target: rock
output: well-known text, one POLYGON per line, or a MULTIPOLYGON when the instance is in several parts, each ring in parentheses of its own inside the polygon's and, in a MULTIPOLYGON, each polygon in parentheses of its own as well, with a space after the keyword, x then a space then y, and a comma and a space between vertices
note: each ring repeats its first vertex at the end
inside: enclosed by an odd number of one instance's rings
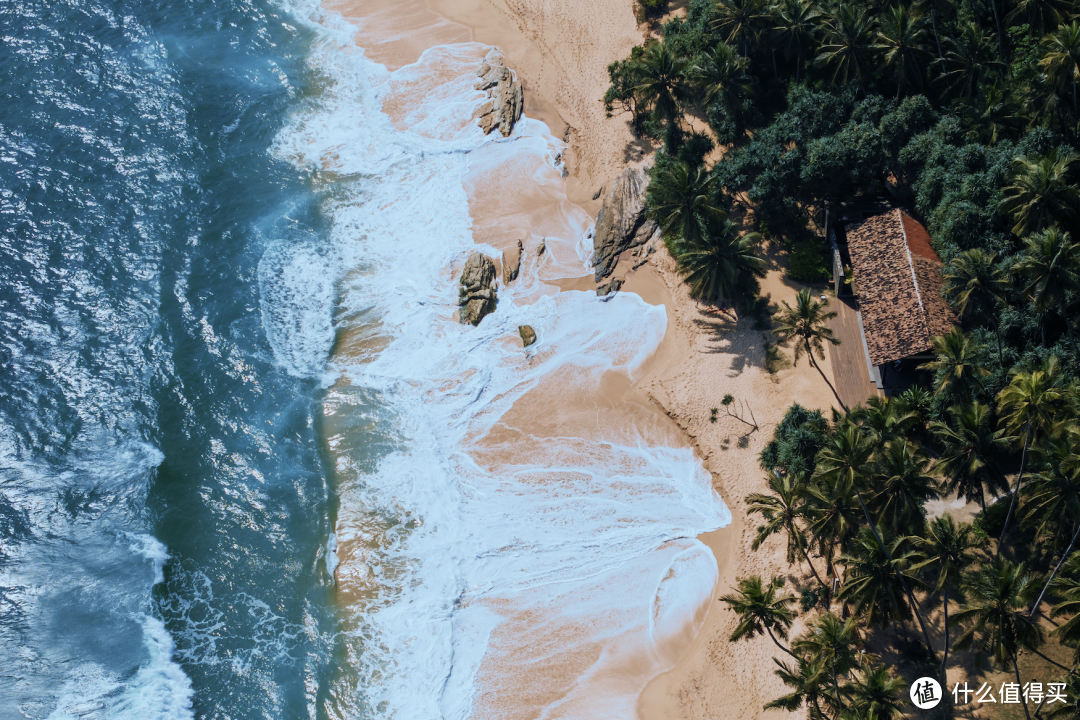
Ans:
POLYGON ((514 125, 521 117, 523 102, 522 88, 514 73, 505 64, 505 58, 498 49, 492 49, 484 59, 477 73, 480 79, 474 85, 475 89, 487 92, 488 99, 474 114, 485 134, 489 134, 497 128, 505 138, 511 134, 514 125))
POLYGON ((601 186, 594 194, 592 197, 592 200, 596 200, 603 194, 604 190, 604 186, 601 186))
POLYGON ((597 287, 596 291, 598 296, 603 297, 617 293, 621 288, 624 282, 623 278, 615 278, 604 285, 597 287))
MULTIPOLYGON (((652 221, 647 221, 642 227, 643 230, 651 223, 653 227, 653 231, 645 243, 638 252, 639 259, 635 263, 632 269, 636 269, 647 262, 649 258, 657 249, 662 243, 662 234, 658 225, 652 221)), ((635 242, 642 233, 640 230, 635 236, 635 242)))
POLYGON ((463 308, 460 312, 460 322, 477 326, 486 315, 496 310, 497 296, 495 290, 495 268, 492 260, 480 253, 474 252, 469 256, 460 278, 460 304, 463 308))
POLYGON ((533 328, 528 325, 523 325, 519 327, 519 333, 523 343, 523 347, 527 347, 536 342, 536 334, 533 328))
POLYGON ((597 216, 593 240, 594 252, 591 261, 595 271, 595 280, 598 282, 612 273, 622 252, 635 244, 645 244, 652 231, 639 238, 639 233, 646 222, 644 215, 645 191, 649 178, 641 171, 629 167, 613 182, 605 197, 601 208, 597 216))
POLYGON ((541 241, 537 249, 536 253, 538 257, 543 255, 546 249, 546 245, 545 241, 541 241))
POLYGON ((519 276, 520 269, 520 265, 523 252, 523 244, 521 240, 518 240, 516 248, 503 252, 502 260, 504 284, 508 285, 519 276))

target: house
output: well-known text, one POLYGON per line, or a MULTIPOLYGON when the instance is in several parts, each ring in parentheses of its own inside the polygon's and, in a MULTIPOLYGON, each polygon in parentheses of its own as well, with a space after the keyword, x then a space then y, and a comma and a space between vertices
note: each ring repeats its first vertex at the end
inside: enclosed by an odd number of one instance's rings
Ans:
POLYGON ((892 373, 895 381, 915 370, 918 365, 934 358, 931 338, 948 333, 957 322, 956 314, 942 295, 943 280, 941 273, 943 263, 932 248, 930 237, 923 225, 900 209, 892 209, 843 226, 843 234, 846 238, 846 254, 834 243, 834 280, 839 289, 846 279, 843 255, 847 255, 851 272, 851 288, 858 301, 858 313, 866 359, 871 378, 879 389, 897 384, 886 380, 892 373))

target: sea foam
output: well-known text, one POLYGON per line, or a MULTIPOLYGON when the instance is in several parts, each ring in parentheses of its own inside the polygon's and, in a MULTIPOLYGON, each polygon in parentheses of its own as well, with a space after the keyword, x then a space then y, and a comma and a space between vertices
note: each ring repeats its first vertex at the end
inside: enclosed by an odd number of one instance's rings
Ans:
MULTIPOLYGON (((473 43, 431 48, 417 62, 392 73, 365 58, 342 18, 313 11, 313 27, 320 38, 310 58, 315 71, 330 80, 323 94, 294 116, 276 140, 275 153, 324 177, 328 188, 323 210, 332 218, 330 263, 269 260, 261 282, 276 308, 263 312, 279 362, 296 373, 315 373, 301 358, 312 332, 325 338, 325 327, 300 319, 317 311, 336 319, 332 375, 341 379, 327 392, 326 415, 346 409, 361 390, 382 403, 369 424, 391 428, 395 446, 372 467, 340 450, 335 458, 341 501, 327 570, 336 567, 349 648, 348 690, 376 716, 401 718, 530 717, 634 717, 637 697, 647 681, 676 662, 676 640, 694 632, 717 582, 716 561, 695 535, 730 523, 730 514, 690 449, 666 447, 646 426, 601 424, 567 435, 524 432, 502 441, 492 439, 515 402, 529 394, 571 397, 595 392, 608 372, 635 380, 667 330, 665 311, 627 293, 602 301, 590 292, 556 292, 545 280, 581 275, 590 218, 565 200, 557 158, 562 146, 542 123, 524 117, 510 138, 485 137, 471 117, 484 95, 471 87, 486 47, 473 43), (476 238, 523 227, 528 247, 519 280, 500 289, 498 309, 475 328, 457 323, 457 273, 471 251, 497 256, 498 249, 476 238), (467 189, 480 173, 502 172, 506 216, 485 228, 473 227, 467 189), (515 212, 515 195, 541 190, 553 195, 542 222, 515 212), (538 343, 524 351, 515 335, 523 323, 536 328, 538 343), (540 237, 547 242, 544 256, 533 252, 540 237)), ((331 436, 331 450, 348 446, 331 436)))

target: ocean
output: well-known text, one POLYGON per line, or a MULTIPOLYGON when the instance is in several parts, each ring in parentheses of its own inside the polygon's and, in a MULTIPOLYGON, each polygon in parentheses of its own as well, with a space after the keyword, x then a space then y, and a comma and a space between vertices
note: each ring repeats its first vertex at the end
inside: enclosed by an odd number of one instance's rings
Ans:
POLYGON ((695 536, 731 521, 698 460, 655 423, 626 421, 617 409, 583 404, 613 377, 635 381, 666 332, 665 310, 624 292, 605 302, 590 292, 556 292, 556 279, 586 275, 591 219, 564 197, 561 143, 543 123, 525 117, 510 138, 483 135, 471 117, 484 96, 471 87, 486 47, 472 42, 430 47, 414 63, 392 70, 367 58, 344 19, 315 5, 197 0, 160 5, 89 0, 50 3, 17 1, 1 6, 4 111, 0 116, 0 703, 0 718, 363 718, 630 717, 643 683, 675 662, 670 645, 712 600, 716 562, 695 536), (470 251, 497 254, 520 238, 526 248, 520 279, 501 288, 499 308, 476 329, 456 323, 457 275, 470 251), (532 324, 540 339, 526 351, 516 335, 519 324, 532 324))

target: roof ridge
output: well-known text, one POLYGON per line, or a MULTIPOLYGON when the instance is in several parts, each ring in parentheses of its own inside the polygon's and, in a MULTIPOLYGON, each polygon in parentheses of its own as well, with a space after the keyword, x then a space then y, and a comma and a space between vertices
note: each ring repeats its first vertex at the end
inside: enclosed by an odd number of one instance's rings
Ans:
POLYGON ((903 243, 918 303, 920 308, 925 315, 926 309, 923 303, 917 277, 915 271, 912 256, 901 211, 898 207, 896 211, 903 239, 903 243))

